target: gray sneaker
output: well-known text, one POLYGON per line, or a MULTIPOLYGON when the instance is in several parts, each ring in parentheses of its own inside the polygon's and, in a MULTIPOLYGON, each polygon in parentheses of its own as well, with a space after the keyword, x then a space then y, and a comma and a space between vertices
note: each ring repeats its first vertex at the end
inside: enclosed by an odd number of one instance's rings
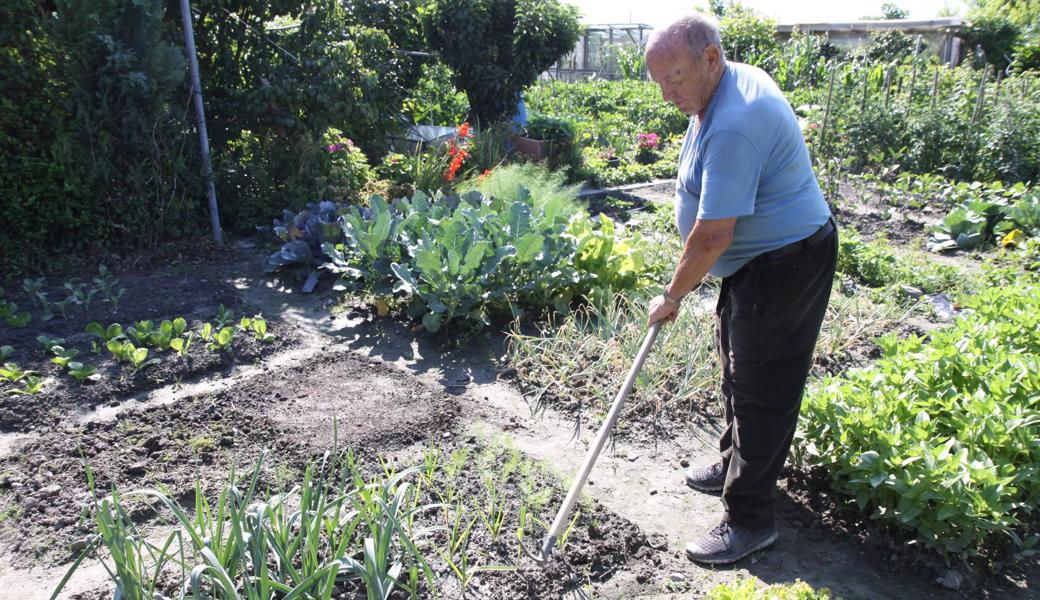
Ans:
POLYGON ((762 528, 753 530, 723 522, 708 533, 688 543, 686 547, 686 553, 688 558, 696 562, 710 564, 728 564, 733 563, 754 552, 765 548, 774 543, 778 536, 777 530, 773 527, 762 528))
POLYGON ((685 470, 685 476, 687 485, 694 489, 705 492, 714 492, 721 491, 724 486, 726 474, 721 461, 710 465, 693 467, 685 470))

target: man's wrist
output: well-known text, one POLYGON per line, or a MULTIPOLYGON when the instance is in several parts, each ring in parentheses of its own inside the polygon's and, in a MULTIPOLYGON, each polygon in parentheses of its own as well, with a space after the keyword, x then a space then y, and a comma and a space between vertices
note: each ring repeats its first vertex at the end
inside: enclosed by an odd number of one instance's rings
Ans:
POLYGON ((671 294, 667 288, 665 288, 662 294, 666 302, 672 305, 676 306, 680 305, 683 299, 684 295, 680 296, 675 296, 671 294))

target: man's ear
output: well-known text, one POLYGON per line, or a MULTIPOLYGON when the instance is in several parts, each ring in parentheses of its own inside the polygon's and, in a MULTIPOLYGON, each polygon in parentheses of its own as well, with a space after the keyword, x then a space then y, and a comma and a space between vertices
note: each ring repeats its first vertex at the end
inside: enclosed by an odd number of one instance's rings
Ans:
POLYGON ((709 69, 713 70, 721 63, 721 53, 719 47, 714 45, 708 45, 704 51, 704 58, 709 69))

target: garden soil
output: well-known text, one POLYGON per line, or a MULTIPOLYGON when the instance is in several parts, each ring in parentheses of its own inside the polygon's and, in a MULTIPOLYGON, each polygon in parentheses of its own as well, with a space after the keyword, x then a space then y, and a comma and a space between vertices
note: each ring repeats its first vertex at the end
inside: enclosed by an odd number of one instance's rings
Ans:
MULTIPOLYGON (((91 464, 99 491, 117 483, 122 490, 162 483, 184 504, 192 502, 196 479, 208 493, 225 483, 230 466, 245 470, 268 448, 271 452, 262 476, 266 483, 298 476, 306 461, 335 445, 349 445, 375 466, 377 454, 412 465, 425 447, 481 449, 505 444, 544 466, 541 484, 553 490, 549 510, 554 511, 596 431, 569 415, 546 410, 533 417, 525 397, 500 377, 503 339, 492 336, 458 340, 422 333, 403 320, 377 317, 366 306, 340 307, 330 292, 299 296, 294 279, 272 280, 262 273, 263 257, 251 242, 239 243, 224 258, 192 268, 221 294, 195 302, 186 291, 175 295, 184 303, 144 314, 109 314, 105 319, 169 318, 197 304, 200 318, 211 318, 213 302, 261 313, 278 325, 283 342, 245 360, 229 361, 216 370, 169 372, 174 381, 129 390, 115 388, 101 405, 69 387, 55 401, 60 410, 41 426, 8 427, 0 438, 0 587, 26 599, 47 598, 87 533, 78 518, 90 501, 83 460, 91 464)), ((469 598, 696 598, 719 583, 751 576, 770 583, 802 579, 815 586, 826 586, 844 598, 1035 598, 1037 566, 996 576, 968 573, 960 591, 949 590, 935 583, 952 565, 930 565, 842 511, 819 480, 792 471, 781 482, 778 508, 780 539, 773 547, 728 567, 706 569, 688 562, 682 554, 685 541, 716 524, 721 508, 718 497, 689 491, 681 479, 684 465, 713 459, 717 426, 707 422, 667 439, 617 439, 599 460, 587 486, 590 511, 558 560, 545 570, 512 554, 516 549, 482 537, 474 541, 486 557, 518 567, 507 573, 482 573, 469 589, 469 598)), ((111 589, 102 570, 93 564, 76 574, 63 598, 101 599, 111 589)), ((153 506, 138 503, 133 514, 148 531, 162 530, 153 506)), ((169 266, 143 273, 118 276, 156 282, 173 275, 169 266)), ((474 491, 480 484, 475 473, 463 475, 463 485, 474 491)), ((450 592, 453 577, 442 571, 437 576, 450 592)), ((71 335, 78 325, 54 334, 71 335)))

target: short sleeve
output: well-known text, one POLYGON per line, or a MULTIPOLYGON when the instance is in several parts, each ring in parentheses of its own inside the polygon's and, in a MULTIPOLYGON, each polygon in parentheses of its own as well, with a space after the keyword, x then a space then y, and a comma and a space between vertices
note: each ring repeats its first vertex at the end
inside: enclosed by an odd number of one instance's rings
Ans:
POLYGON ((712 220, 746 216, 754 213, 758 185, 763 166, 762 156, 745 135, 734 131, 720 131, 711 136, 704 148, 701 195, 697 219, 712 220))

